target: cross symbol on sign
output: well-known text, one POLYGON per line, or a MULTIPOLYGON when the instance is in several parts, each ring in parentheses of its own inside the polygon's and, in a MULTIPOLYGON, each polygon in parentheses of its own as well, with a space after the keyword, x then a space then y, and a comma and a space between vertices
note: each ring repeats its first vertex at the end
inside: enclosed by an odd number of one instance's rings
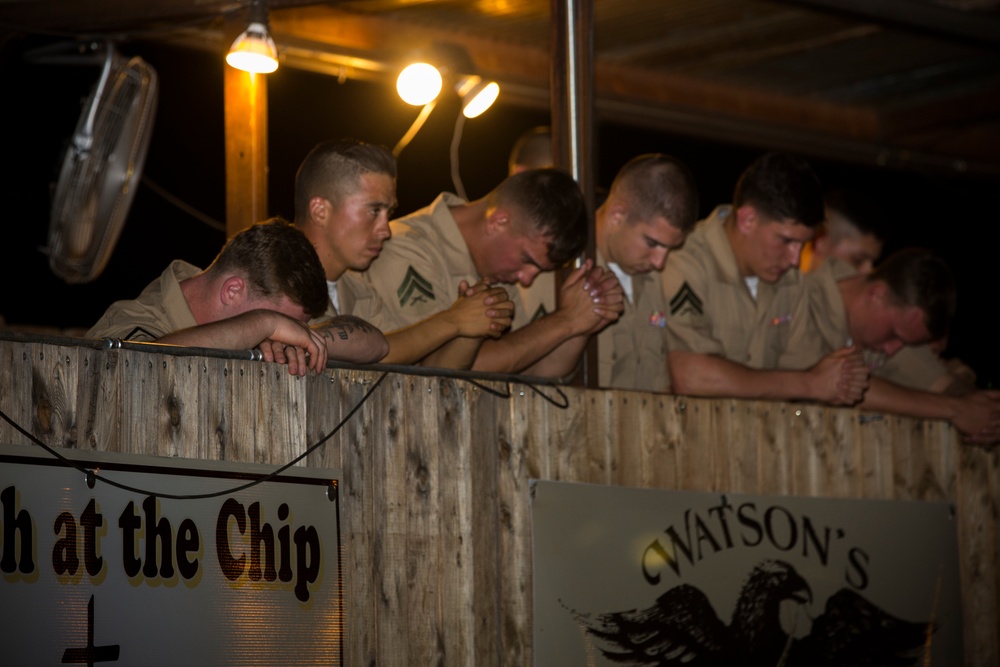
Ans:
POLYGON ((105 662, 118 661, 120 645, 94 646, 94 598, 92 594, 88 606, 88 642, 86 647, 65 649, 61 663, 86 663, 89 667, 93 667, 95 662, 105 662))

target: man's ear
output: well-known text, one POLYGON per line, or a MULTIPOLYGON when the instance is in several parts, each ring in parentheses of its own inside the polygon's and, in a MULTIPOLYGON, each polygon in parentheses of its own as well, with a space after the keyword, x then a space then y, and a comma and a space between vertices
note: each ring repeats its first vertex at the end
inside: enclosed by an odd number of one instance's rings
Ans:
POLYGON ((486 232, 489 237, 500 232, 504 229, 510 227, 511 222, 509 213, 506 208, 496 207, 487 215, 486 224, 486 232))
POLYGON ((244 277, 237 275, 231 275, 224 280, 220 289, 220 300, 223 306, 227 308, 240 305, 245 302, 248 297, 248 286, 244 277))
POLYGON ((308 208, 310 217, 314 222, 324 226, 328 218, 330 203, 326 198, 317 195, 310 199, 308 208))
POLYGON ((628 209, 627 205, 619 201, 618 201, 611 204, 609 208, 610 219, 611 225, 620 226, 626 222, 628 215, 628 209))
POLYGON ((748 204, 744 204, 735 210, 737 229, 743 233, 748 233, 761 222, 760 216, 754 207, 748 204))
POLYGON ((867 282, 868 286, 867 293, 871 301, 886 304, 889 300, 889 287, 885 282, 878 280, 867 282))

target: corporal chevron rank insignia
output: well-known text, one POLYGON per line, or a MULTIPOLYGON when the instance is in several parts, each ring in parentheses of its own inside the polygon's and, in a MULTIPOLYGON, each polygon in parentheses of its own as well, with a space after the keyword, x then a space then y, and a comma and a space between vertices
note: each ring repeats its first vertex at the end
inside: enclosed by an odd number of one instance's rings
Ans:
POLYGON ((397 295, 399 299, 400 306, 412 305, 419 302, 435 301, 435 296, 432 284, 423 277, 410 265, 397 291, 397 295))
POLYGON ((704 315, 703 302, 686 281, 670 301, 670 311, 671 315, 686 314, 688 313, 700 315, 704 315))

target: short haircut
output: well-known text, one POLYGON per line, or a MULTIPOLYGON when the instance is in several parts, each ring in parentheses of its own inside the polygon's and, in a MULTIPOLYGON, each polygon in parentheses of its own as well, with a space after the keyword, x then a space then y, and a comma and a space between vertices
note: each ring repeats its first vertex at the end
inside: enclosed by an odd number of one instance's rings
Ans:
POLYGON ((530 129, 521 135, 516 141, 511 150, 508 162, 508 173, 512 175, 517 167, 528 168, 546 168, 554 165, 551 144, 552 140, 550 128, 546 126, 539 126, 530 129))
POLYGON ((323 266, 314 247, 304 233, 284 219, 276 217, 253 225, 241 231, 228 240, 208 270, 245 275, 252 295, 270 299, 279 299, 284 295, 303 308, 310 318, 320 317, 326 310, 329 299, 323 266))
POLYGON ((587 219, 584 198, 579 186, 569 173, 560 169, 548 168, 528 170, 510 176, 488 195, 494 205, 515 209, 523 213, 534 231, 548 237, 548 260, 557 266, 561 266, 581 253, 586 243, 587 233, 587 219))
MULTIPOLYGON (((884 212, 875 200, 857 190, 835 189, 828 191, 824 199, 825 206, 828 211, 837 214, 836 222, 849 224, 862 235, 871 235, 883 242, 884 212)), ((826 223, 827 232, 835 241, 845 236, 845 230, 839 228, 837 224, 827 216, 826 223)))
POLYGON ((699 212, 699 194, 693 175, 686 165, 676 158, 663 154, 651 153, 634 157, 621 168, 611 184, 610 196, 621 195, 629 204, 629 214, 627 222, 632 223, 639 220, 648 220, 661 215, 673 226, 684 232, 690 231, 697 221, 699 212))
POLYGON ((295 179, 295 215, 297 220, 303 220, 308 214, 309 201, 316 196, 321 196, 334 203, 339 203, 340 199, 350 194, 360 176, 368 173, 385 174, 395 179, 397 175, 397 165, 395 157, 385 147, 353 139, 336 139, 319 143, 309 152, 297 171, 295 179))
POLYGON ((734 206, 752 205, 764 217, 774 221, 783 221, 789 219, 811 228, 818 226, 824 220, 823 194, 819 179, 808 163, 801 157, 785 153, 769 152, 760 157, 744 170, 737 183, 733 199, 734 206))
POLYGON ((955 278, 947 262, 931 250, 920 248, 905 248, 893 253, 877 266, 867 278, 868 282, 881 281, 888 285, 893 304, 906 307, 916 306, 924 313, 926 326, 933 340, 940 339, 947 334, 956 310, 957 300, 957 290, 955 278))

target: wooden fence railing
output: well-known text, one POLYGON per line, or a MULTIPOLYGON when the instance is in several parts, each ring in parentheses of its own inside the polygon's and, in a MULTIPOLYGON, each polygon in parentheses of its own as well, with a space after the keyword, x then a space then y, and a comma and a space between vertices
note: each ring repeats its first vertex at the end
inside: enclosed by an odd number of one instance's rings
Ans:
MULTIPOLYGON (((528 665, 532 658, 532 576, 529 479, 544 479, 668 489, 873 499, 951 500, 957 508, 966 665, 1000 665, 999 452, 964 446, 948 424, 790 403, 691 399, 686 397, 522 384, 501 379, 407 373, 398 368, 334 369, 306 378, 289 377, 284 367, 233 355, 142 346, 100 350, 93 341, 0 333, 0 410, 43 442, 57 447, 201 459, 282 464, 331 433, 354 406, 361 406, 305 464, 342 470, 341 513, 346 627, 345 664, 528 665)), ((5 421, 0 421, 0 444, 32 444, 5 421)))

